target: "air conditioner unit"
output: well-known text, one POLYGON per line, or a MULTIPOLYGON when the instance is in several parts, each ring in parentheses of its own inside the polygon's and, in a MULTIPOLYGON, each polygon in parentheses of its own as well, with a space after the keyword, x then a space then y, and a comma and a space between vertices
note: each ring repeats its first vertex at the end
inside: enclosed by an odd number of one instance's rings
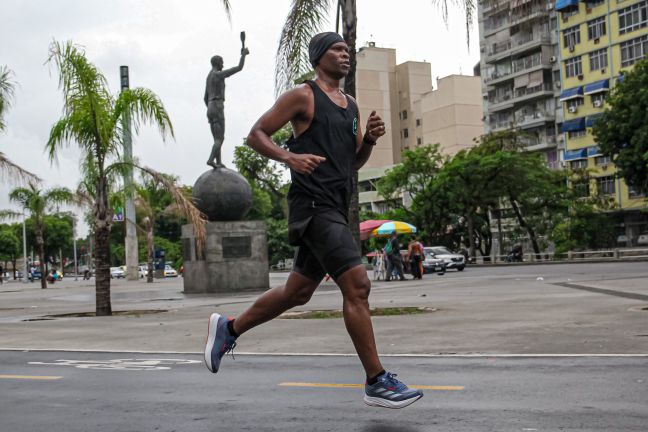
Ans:
POLYGON ((599 108, 602 106, 602 101, 600 100, 594 100, 593 102, 593 106, 599 108))
POLYGON ((572 106, 568 107, 568 112, 571 113, 576 113, 577 111, 577 107, 575 106, 572 106))
POLYGON ((568 22, 569 17, 564 15, 564 13, 562 17, 562 22, 564 23, 568 22))
POLYGON ((606 69, 604 68, 602 68, 601 71, 601 73, 605 74, 606 73, 606 69))
POLYGON ((590 8, 586 8, 586 14, 590 14, 592 11, 592 9, 590 8))
POLYGON ((583 80, 584 78, 585 77, 581 74, 579 74, 578 77, 579 80, 583 80))
POLYGON ((572 52, 576 51, 575 50, 575 46, 574 45, 570 45, 569 47, 569 51, 572 52))
POLYGON ((555 87, 557 88, 561 88, 561 83, 560 81, 556 81, 555 83, 555 87))
POLYGON ((597 44, 600 42, 600 37, 599 39, 598 37, 594 39, 594 43, 597 44))
POLYGON ((601 166, 601 169, 604 171, 606 171, 608 168, 607 164, 605 164, 601 166))
POLYGON ((551 56, 550 58, 550 62, 553 63, 554 63, 558 60, 557 59, 555 56, 551 56))
POLYGON ((555 3, 551 2, 546 5, 546 9, 549 11, 554 9, 554 4, 555 3))

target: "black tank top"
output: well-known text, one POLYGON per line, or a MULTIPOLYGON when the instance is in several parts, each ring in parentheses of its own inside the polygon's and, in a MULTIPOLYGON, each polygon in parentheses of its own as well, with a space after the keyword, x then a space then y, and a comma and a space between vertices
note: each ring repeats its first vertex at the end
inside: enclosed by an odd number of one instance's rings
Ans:
POLYGON ((304 82, 312 88, 314 96, 314 114, 310 127, 297 138, 291 137, 287 143, 290 151, 294 153, 319 155, 326 158, 311 175, 301 174, 291 170, 292 182, 288 193, 289 213, 289 223, 305 219, 317 213, 325 213, 333 210, 339 212, 347 221, 356 153, 356 137, 358 118, 358 107, 347 95, 347 107, 343 108, 334 103, 313 80, 304 82))

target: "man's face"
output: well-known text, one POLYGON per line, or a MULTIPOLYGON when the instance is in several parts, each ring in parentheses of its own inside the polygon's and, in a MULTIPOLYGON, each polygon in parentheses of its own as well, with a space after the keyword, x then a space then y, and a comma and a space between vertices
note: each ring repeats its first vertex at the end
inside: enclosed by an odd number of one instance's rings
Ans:
POLYGON ((336 78, 343 78, 349 73, 350 65, 349 48, 345 42, 337 42, 331 46, 321 58, 319 61, 319 66, 326 72, 331 74, 336 78))

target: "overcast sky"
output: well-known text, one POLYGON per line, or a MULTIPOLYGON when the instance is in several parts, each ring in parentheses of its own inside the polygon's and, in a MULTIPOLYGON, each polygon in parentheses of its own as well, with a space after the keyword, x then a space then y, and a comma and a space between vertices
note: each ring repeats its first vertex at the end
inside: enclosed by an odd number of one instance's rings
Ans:
MULTIPOLYGON (((274 57, 283 22, 292 0, 232 0, 232 23, 228 22, 219 0, 3 0, 0 18, 0 64, 12 69, 19 84, 13 106, 6 116, 7 129, 0 137, 0 150, 15 163, 38 174, 45 180, 44 187, 61 186, 76 188, 80 176, 78 166, 79 152, 73 145, 60 153, 58 162, 51 164, 43 151, 51 126, 61 115, 62 101, 55 70, 44 64, 52 40, 71 40, 85 47, 87 56, 106 76, 113 92, 119 92, 119 65, 129 65, 131 87, 141 86, 149 88, 158 94, 169 112, 175 131, 175 139, 163 143, 155 128, 144 127, 134 139, 134 153, 142 163, 160 171, 177 175, 182 183, 191 184, 208 168, 205 164, 212 142, 203 101, 205 78, 210 68, 209 59, 214 53, 223 56, 226 68, 238 64, 240 48, 239 32, 245 29, 250 52, 243 71, 227 80, 225 110, 226 128, 223 158, 226 165, 232 165, 234 147, 241 144, 253 123, 274 101, 274 57)), ((479 58, 477 23, 472 27, 470 50, 466 43, 466 30, 461 9, 451 11, 447 27, 431 0, 410 0, 399 2, 384 0, 358 0, 358 48, 373 39, 379 47, 397 48, 397 61, 427 61, 431 63, 433 78, 462 73, 470 75, 479 58)), ((0 184, 0 209, 10 208, 7 194, 14 186, 5 179, 0 184)), ((332 19, 322 30, 335 30, 332 19)), ((79 235, 87 234, 87 228, 82 226, 79 235)))

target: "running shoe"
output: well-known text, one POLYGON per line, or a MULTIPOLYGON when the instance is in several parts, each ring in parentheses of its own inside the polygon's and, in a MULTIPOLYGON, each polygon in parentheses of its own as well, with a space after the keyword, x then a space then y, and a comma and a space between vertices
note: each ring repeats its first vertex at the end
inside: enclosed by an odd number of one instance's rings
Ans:
POLYGON ((208 332, 204 354, 205 363, 208 369, 213 373, 218 372, 220 363, 223 356, 227 353, 232 351, 236 345, 236 338, 230 334, 227 324, 229 320, 225 317, 213 312, 209 319, 208 332))
POLYGON ((386 372, 377 378, 377 382, 373 385, 365 384, 365 392, 364 401, 367 405, 372 406, 397 409, 405 407, 415 402, 421 398, 424 394, 419 390, 408 388, 405 384, 396 379, 396 374, 386 372))

